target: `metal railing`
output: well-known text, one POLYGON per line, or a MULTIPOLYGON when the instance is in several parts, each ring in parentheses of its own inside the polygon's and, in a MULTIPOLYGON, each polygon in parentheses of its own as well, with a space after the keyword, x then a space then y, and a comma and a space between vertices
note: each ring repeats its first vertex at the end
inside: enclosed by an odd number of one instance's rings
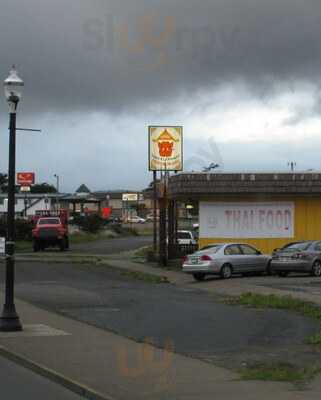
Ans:
POLYGON ((198 245, 196 244, 169 244, 168 247, 168 258, 171 259, 175 259, 184 257, 186 255, 191 254, 198 250, 198 245))

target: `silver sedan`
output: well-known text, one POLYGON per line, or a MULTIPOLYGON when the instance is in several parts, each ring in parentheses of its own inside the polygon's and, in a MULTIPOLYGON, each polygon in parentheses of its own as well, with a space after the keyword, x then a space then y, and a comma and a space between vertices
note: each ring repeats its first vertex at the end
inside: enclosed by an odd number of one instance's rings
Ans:
POLYGON ((196 280, 201 281, 208 275, 219 275, 223 278, 227 279, 231 277, 233 273, 248 275, 246 274, 257 273, 270 272, 270 266, 271 256, 262 254, 261 252, 251 245, 240 243, 223 243, 210 245, 184 258, 182 268, 184 273, 192 274, 196 280))
POLYGON ((279 250, 274 252, 271 264, 271 270, 281 276, 285 277, 291 272, 303 272, 311 274, 312 276, 319 277, 321 276, 321 241, 303 241, 301 242, 293 243, 279 250))

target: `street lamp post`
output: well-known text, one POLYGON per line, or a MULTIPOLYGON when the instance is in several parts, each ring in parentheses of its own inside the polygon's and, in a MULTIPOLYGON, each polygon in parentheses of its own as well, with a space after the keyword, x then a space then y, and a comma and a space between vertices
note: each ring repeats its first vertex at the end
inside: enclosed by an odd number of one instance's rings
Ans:
POLYGON ((20 79, 14 66, 13 65, 8 78, 4 81, 5 95, 9 106, 10 118, 9 157, 8 182, 8 198, 7 221, 6 261, 5 303, 3 309, 0 319, 0 331, 22 331, 22 326, 14 304, 14 294, 15 262, 14 258, 15 248, 15 169, 16 147, 16 114, 19 101, 21 97, 24 82, 20 79))
POLYGON ((56 178, 56 188, 57 192, 56 199, 56 209, 58 213, 59 210, 59 196, 58 198, 59 194, 59 175, 55 174, 54 173, 54 177, 56 178))

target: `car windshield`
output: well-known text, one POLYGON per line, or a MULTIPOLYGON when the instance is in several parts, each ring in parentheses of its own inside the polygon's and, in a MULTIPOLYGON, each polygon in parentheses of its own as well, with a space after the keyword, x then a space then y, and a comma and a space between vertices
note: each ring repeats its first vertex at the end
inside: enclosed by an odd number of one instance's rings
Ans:
POLYGON ((220 248, 222 248, 222 245, 208 245, 200 249, 202 251, 206 250, 210 250, 210 252, 215 253, 217 253, 220 248))
POLYGON ((180 239, 191 239, 191 236, 189 232, 178 232, 177 234, 177 238, 180 239))
POLYGON ((311 244, 311 242, 303 242, 299 243, 293 244, 285 248, 284 250, 288 252, 303 251, 307 250, 311 244))
POLYGON ((60 219, 58 218, 43 218, 38 221, 38 225, 46 225, 48 224, 53 225, 60 224, 60 219))

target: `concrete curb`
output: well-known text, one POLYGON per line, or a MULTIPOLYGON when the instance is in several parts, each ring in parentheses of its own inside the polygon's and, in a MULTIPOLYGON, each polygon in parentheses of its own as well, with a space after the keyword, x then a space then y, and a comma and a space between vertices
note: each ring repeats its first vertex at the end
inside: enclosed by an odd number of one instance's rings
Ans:
POLYGON ((48 379, 53 382, 62 386, 78 395, 90 400, 116 400, 115 398, 108 395, 104 395, 84 385, 61 374, 55 371, 41 365, 33 361, 10 350, 9 350, 2 346, 0 346, 0 355, 11 361, 40 375, 48 379))

